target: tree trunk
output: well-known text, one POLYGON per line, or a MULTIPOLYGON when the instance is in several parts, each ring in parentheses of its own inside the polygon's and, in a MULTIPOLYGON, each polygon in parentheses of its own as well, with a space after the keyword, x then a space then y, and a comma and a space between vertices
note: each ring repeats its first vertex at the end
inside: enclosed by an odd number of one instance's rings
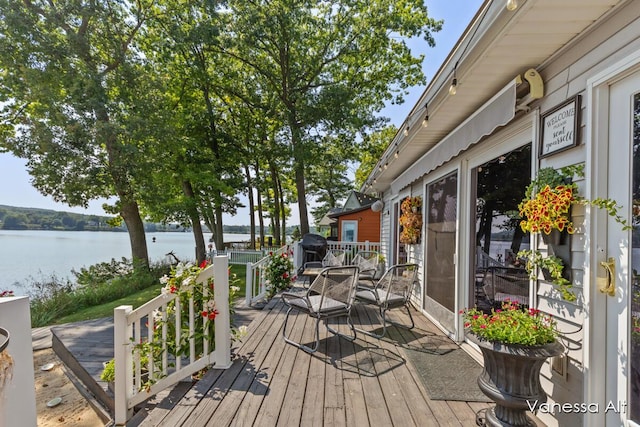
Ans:
POLYGON ((131 188, 127 173, 121 172, 126 170, 128 161, 120 151, 117 144, 116 135, 110 130, 109 117, 106 107, 102 108, 96 108, 96 114, 97 120, 102 126, 104 134, 102 135, 107 153, 108 164, 108 170, 113 181, 115 191, 118 196, 120 203, 120 213, 127 227, 132 253, 132 257, 134 268, 149 268, 149 262, 144 225, 140 214, 139 207, 136 201, 133 197, 134 193, 131 188))
POLYGON ((197 202, 193 188, 190 182, 185 180, 182 184, 183 192, 188 200, 187 213, 191 223, 194 236, 195 246, 195 255, 198 266, 206 259, 206 250, 202 228, 200 221, 200 216, 197 207, 197 202))
POLYGON ((273 197, 273 206, 274 208, 272 216, 271 216, 273 228, 273 235, 276 241, 275 244, 279 246, 280 234, 280 212, 281 208, 280 203, 279 177, 278 172, 274 164, 270 162, 269 164, 271 176, 272 188, 274 194, 273 197))
POLYGON ((224 249, 223 223, 222 214, 223 216, 222 208, 219 203, 215 205, 216 233, 215 242, 217 248, 224 249))
POLYGON ((300 231, 302 235, 309 233, 309 224, 306 200, 305 175, 304 169, 305 165, 303 141, 301 136, 301 132, 295 116, 295 112, 291 112, 289 116, 289 125, 291 134, 293 150, 294 164, 296 188, 300 222, 300 231))
POLYGON ((277 247, 286 243, 286 217, 287 217, 284 197, 284 193, 282 189, 282 183, 279 178, 278 183, 279 190, 281 211, 281 235, 279 234, 276 240, 277 247))
POLYGON ((256 235, 255 230, 255 218, 254 214, 255 210, 255 204, 253 190, 253 186, 249 167, 246 163, 244 166, 245 174, 247 182, 247 190, 249 205, 250 229, 250 248, 255 250, 256 248, 255 239, 256 235))
POLYGON ((132 256, 134 267, 149 268, 148 251, 146 241, 146 237, 143 222, 140 215, 138 206, 135 201, 128 202, 121 199, 121 215, 127 227, 132 252, 132 256))
MULTIPOLYGON (((256 194, 257 210, 258 214, 260 247, 261 249, 264 245, 264 240, 265 236, 264 229, 264 222, 262 202, 262 193, 260 185, 256 185, 256 194)), ((256 181, 258 183, 263 182, 260 178, 260 164, 256 161, 253 166, 255 171, 256 181)))

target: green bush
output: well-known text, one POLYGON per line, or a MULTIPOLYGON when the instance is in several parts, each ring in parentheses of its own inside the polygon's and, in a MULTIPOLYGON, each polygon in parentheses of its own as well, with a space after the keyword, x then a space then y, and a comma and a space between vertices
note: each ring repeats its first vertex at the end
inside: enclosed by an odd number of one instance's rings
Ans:
POLYGON ((129 295, 153 285, 165 274, 170 270, 170 265, 161 263, 153 264, 150 269, 134 269, 130 261, 124 259, 117 262, 113 260, 109 263, 100 263, 78 272, 73 271, 77 280, 75 284, 68 280, 61 280, 54 276, 43 280, 33 280, 29 287, 30 291, 32 327, 46 326, 53 323, 61 317, 83 309, 107 303, 129 295))

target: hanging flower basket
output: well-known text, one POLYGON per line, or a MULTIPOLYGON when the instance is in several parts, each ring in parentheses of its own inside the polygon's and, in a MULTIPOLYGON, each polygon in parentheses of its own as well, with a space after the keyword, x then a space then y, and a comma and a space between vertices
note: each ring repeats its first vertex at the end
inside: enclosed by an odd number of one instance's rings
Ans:
POLYGON ((401 204, 401 211, 400 222, 401 230, 399 239, 401 243, 410 244, 417 244, 420 242, 422 222, 422 216, 421 212, 422 204, 422 198, 419 196, 405 198, 401 204))
POLYGON ((590 205, 604 210, 627 230, 632 227, 627 220, 621 217, 618 212, 619 207, 614 200, 598 198, 590 200, 578 195, 578 186, 573 180, 573 176, 584 177, 584 164, 564 167, 558 170, 549 167, 540 169, 537 176, 526 189, 525 197, 518 206, 519 212, 522 219, 520 225, 523 231, 541 235, 543 240, 550 248, 549 254, 545 256, 539 251, 529 250, 521 251, 517 256, 527 258, 527 269, 532 279, 536 280, 539 267, 550 271, 551 282, 555 284, 565 300, 575 301, 576 297, 571 290, 570 273, 564 269, 571 265, 571 256, 569 235, 574 233, 574 226, 571 220, 571 209, 573 205, 590 205))

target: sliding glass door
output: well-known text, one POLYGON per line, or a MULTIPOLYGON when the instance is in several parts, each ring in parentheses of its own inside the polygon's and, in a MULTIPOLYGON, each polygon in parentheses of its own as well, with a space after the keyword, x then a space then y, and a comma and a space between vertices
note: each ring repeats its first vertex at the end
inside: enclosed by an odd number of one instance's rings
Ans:
POLYGON ((443 326, 452 331, 454 327, 456 273, 455 263, 457 234, 457 214, 458 180, 457 173, 452 173, 426 186, 425 221, 426 232, 425 241, 425 291, 424 306, 425 310, 437 317, 443 326))

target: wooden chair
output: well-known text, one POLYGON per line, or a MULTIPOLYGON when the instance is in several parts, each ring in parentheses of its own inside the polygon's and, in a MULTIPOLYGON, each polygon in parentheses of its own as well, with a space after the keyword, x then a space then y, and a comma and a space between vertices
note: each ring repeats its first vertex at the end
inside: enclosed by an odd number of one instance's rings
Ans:
POLYGON ((341 266, 339 267, 328 267, 322 270, 312 283, 307 291, 303 293, 282 292, 282 297, 284 302, 288 307, 283 328, 283 337, 286 342, 310 353, 317 351, 319 344, 319 326, 321 319, 325 324, 327 330, 333 334, 340 336, 350 341, 356 340, 356 332, 350 318, 351 308, 354 301, 358 278, 359 268, 354 266, 341 266), (294 311, 304 313, 315 319, 315 344, 311 347, 291 340, 287 334, 287 325, 290 314, 294 311), (348 336, 340 333, 329 326, 328 320, 336 317, 346 317, 348 325, 354 336, 348 336))
POLYGON ((373 288, 359 287, 356 293, 356 300, 360 302, 376 306, 380 314, 382 320, 383 330, 381 334, 376 334, 372 332, 359 329, 357 330, 371 336, 378 338, 384 337, 388 323, 394 325, 412 329, 415 325, 409 306, 410 297, 417 279, 418 264, 398 264, 390 267, 376 283, 373 288), (398 324, 387 319, 386 311, 396 308, 402 308, 406 308, 410 321, 410 325, 406 325, 398 324))

